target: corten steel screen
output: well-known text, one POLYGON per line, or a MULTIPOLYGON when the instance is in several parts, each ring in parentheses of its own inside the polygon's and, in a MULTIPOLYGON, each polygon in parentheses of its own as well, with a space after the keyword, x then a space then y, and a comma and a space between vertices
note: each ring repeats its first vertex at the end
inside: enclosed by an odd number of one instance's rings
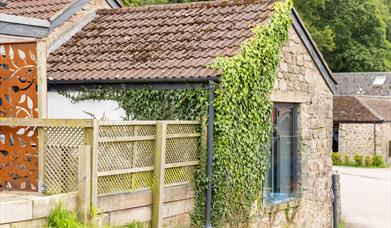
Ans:
MULTIPOLYGON (((0 118, 34 118, 38 117, 37 100, 37 48, 36 43, 11 43, 7 44, 0 44, 0 118)), ((0 127, 0 190, 8 189, 14 190, 37 191, 38 150, 37 145, 37 128, 25 126, 25 127, 17 126, 19 127, 0 127)))

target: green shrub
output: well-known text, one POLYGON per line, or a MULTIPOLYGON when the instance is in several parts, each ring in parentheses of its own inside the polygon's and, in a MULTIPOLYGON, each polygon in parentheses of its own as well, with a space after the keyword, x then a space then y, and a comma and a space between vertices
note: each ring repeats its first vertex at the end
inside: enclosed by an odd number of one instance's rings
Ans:
POLYGON ((372 167, 373 163, 372 165, 372 157, 370 156, 365 156, 364 163, 366 167, 372 167))
POLYGON ((64 207, 63 202, 60 202, 49 215, 47 219, 47 227, 52 228, 80 228, 84 227, 80 222, 78 219, 77 214, 73 212, 70 212, 64 207))
POLYGON ((337 152, 333 152, 332 155, 332 161, 333 165, 337 165, 336 166, 342 165, 342 161, 341 154, 337 152))
POLYGON ((355 154, 353 158, 354 160, 355 166, 359 167, 363 165, 363 156, 358 154, 355 154))
POLYGON ((352 161, 351 161, 349 156, 347 155, 345 155, 343 160, 343 164, 341 165, 347 166, 351 166, 352 165, 352 161))
POLYGON ((387 166, 386 165, 384 161, 382 156, 380 155, 374 155, 372 159, 372 163, 373 167, 383 168, 387 166))

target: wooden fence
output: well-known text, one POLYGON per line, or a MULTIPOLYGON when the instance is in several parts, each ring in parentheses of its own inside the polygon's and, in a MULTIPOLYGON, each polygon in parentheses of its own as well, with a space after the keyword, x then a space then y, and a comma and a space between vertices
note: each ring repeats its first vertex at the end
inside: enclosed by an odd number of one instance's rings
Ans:
POLYGON ((206 139, 206 126, 199 121, 119 121, 71 120, 35 119, 19 119, 1 118, 0 126, 30 126, 38 129, 38 161, 39 165, 38 176, 39 190, 48 194, 57 194, 78 191, 79 211, 83 218, 87 221, 90 211, 90 205, 97 205, 97 197, 133 191, 143 189, 152 189, 153 199, 153 217, 152 221, 153 227, 162 227, 162 208, 164 187, 186 184, 192 181, 195 168, 198 163, 198 155, 201 141, 206 139))

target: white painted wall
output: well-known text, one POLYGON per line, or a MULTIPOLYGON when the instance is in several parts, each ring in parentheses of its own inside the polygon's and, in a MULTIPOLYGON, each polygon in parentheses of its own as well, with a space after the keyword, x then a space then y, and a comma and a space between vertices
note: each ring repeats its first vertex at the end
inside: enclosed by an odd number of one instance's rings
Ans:
POLYGON ((73 104, 68 98, 57 93, 57 91, 48 91, 48 118, 58 118, 75 119, 92 118, 91 116, 85 113, 86 112, 93 113, 98 120, 101 120, 104 116, 105 120, 122 120, 125 115, 125 111, 119 107, 118 103, 114 101, 85 101, 73 104))

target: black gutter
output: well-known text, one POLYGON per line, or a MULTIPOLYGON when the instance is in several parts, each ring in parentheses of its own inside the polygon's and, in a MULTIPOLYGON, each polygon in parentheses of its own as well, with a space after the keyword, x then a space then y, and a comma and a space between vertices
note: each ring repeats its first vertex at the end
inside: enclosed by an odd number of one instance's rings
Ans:
POLYGON ((48 86, 49 90, 64 90, 71 89, 78 90, 82 87, 84 87, 92 89, 98 86, 105 88, 144 88, 148 87, 166 89, 194 88, 202 86, 206 84, 211 80, 218 82, 221 80, 217 77, 210 77, 208 78, 172 78, 150 79, 138 79, 116 80, 48 80, 48 86))
POLYGON ((213 161, 214 139, 214 123, 215 111, 213 106, 215 95, 215 88, 214 81, 210 80, 209 83, 209 105, 208 103, 209 109, 208 127, 208 131, 207 135, 208 137, 207 150, 207 178, 208 180, 206 196, 205 221, 205 228, 212 228, 211 220, 212 206, 212 165, 213 161))

